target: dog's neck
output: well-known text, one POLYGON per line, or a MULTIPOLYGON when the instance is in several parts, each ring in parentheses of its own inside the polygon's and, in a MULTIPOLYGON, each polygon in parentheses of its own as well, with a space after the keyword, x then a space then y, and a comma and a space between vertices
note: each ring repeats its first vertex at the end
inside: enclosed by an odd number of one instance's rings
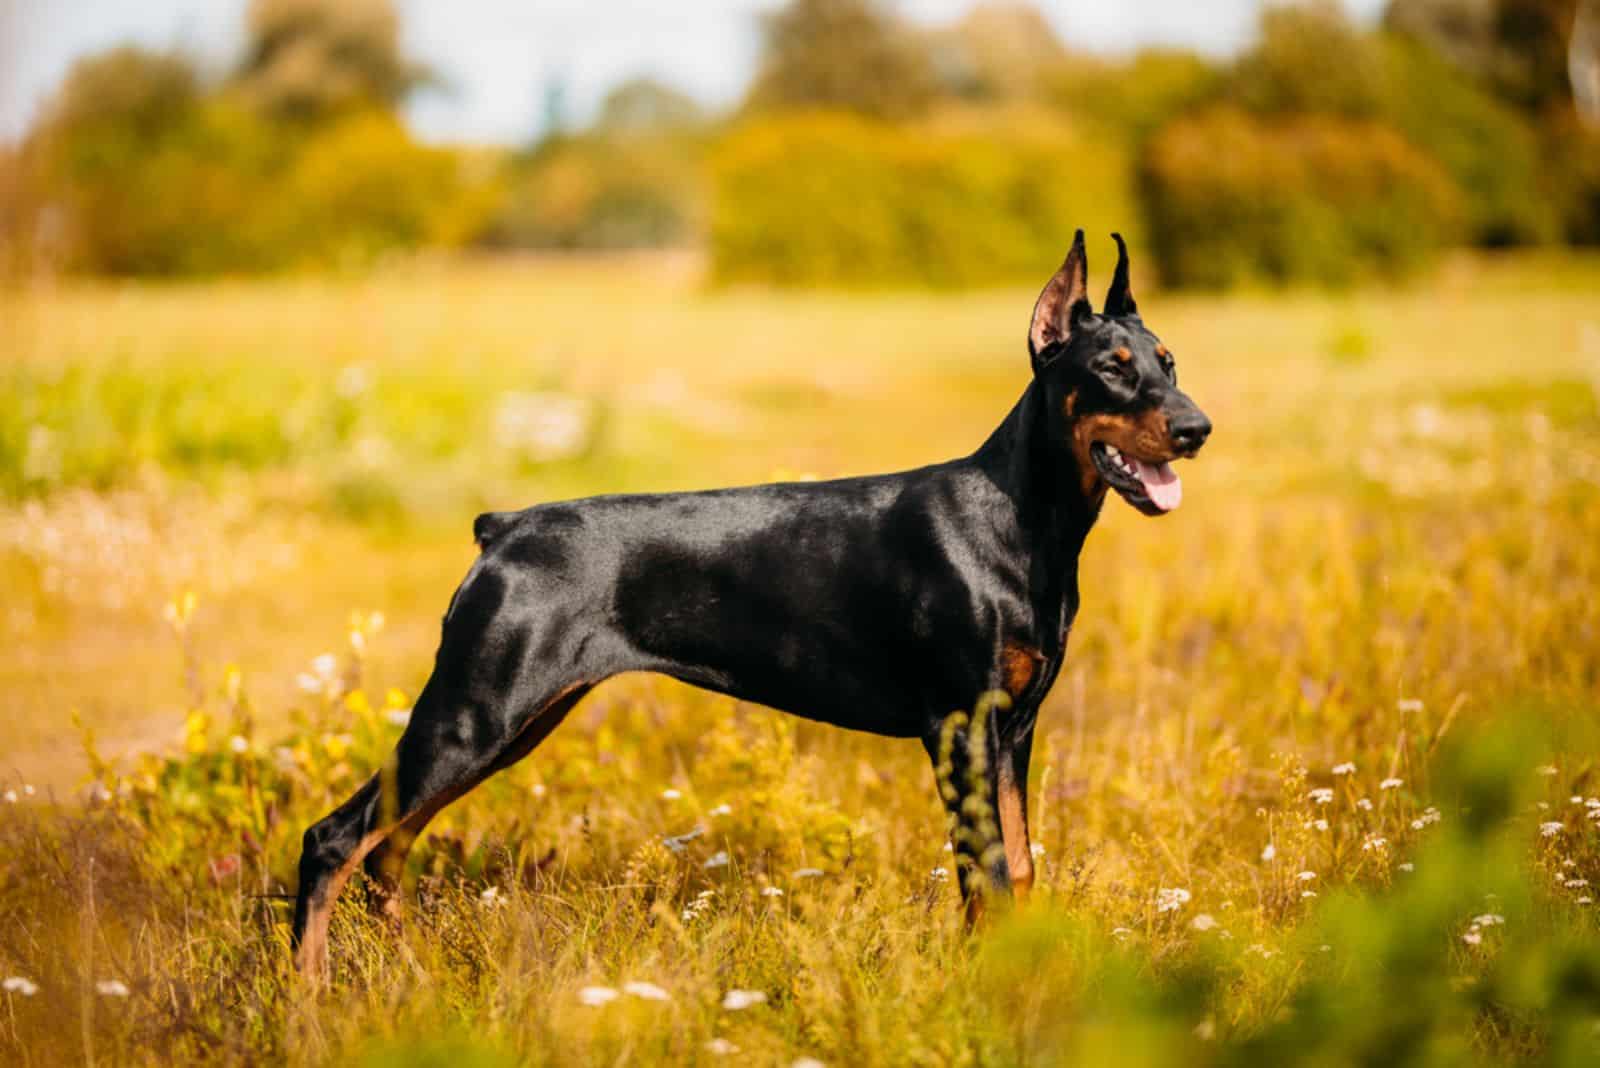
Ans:
POLYGON ((1095 480, 1100 489, 1091 497, 1085 495, 1083 473, 1067 442, 1052 440, 1045 390, 1036 379, 1032 380, 1012 410, 974 455, 973 460, 1013 502, 1024 537, 1038 549, 1064 563, 1074 561, 1099 514, 1105 495, 1104 484, 1095 480))

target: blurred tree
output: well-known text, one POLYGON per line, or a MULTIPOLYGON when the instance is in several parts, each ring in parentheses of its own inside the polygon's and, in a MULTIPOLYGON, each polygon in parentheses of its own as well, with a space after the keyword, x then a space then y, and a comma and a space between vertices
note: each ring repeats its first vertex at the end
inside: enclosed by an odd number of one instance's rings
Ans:
POLYGON ((936 93, 931 63, 921 39, 888 12, 881 0, 791 0, 790 5, 764 19, 765 54, 747 102, 754 109, 841 108, 879 117, 898 118, 924 111, 936 93))
POLYGON ((1569 54, 1569 69, 1575 106, 1581 119, 1593 128, 1600 129, 1600 0, 1581 0, 1573 26, 1569 54))
POLYGON ((934 74, 943 89, 955 95, 981 99, 1032 95, 1067 65, 1067 52, 1038 9, 1028 4, 986 2, 978 5, 953 25, 930 31, 926 36, 934 74))
POLYGON ((1384 14, 1385 27, 1403 35, 1422 40, 1460 68, 1487 80, 1495 62, 1494 29, 1498 0, 1392 0, 1384 14))
POLYGON ((192 62, 179 54, 151 51, 129 46, 81 59, 70 70, 53 100, 48 103, 40 126, 57 131, 92 127, 115 128, 131 139, 150 140, 174 129, 199 99, 199 78, 192 62))
POLYGON ((1237 62, 1232 89, 1236 101, 1256 113, 1283 115, 1310 113, 1362 118, 1374 116, 1382 107, 1383 58, 1376 41, 1352 25, 1334 0, 1314 0, 1303 5, 1270 7, 1261 15, 1260 43, 1237 62))
POLYGON ((624 82, 610 91, 602 102, 596 124, 597 130, 609 134, 657 133, 686 130, 699 125, 704 119, 701 107, 688 95, 668 85, 650 78, 636 78, 624 82))
POLYGON ((1500 95, 1523 108, 1536 112, 1565 106, 1572 99, 1573 89, 1569 67, 1569 47, 1579 0, 1393 0, 1385 14, 1385 26, 1426 42, 1454 63, 1491 86, 1500 95))
POLYGON ((1503 92, 1512 100, 1532 110, 1539 111, 1570 106, 1573 94, 1569 71, 1568 46, 1577 8, 1577 0, 1499 0, 1495 29, 1496 40, 1500 53, 1497 74, 1503 92))
POLYGON ((243 92, 275 116, 298 120, 317 120, 335 112, 362 107, 392 107, 427 78, 422 68, 408 62, 400 52, 399 25, 391 0, 252 0, 248 18, 248 46, 236 80, 243 92))

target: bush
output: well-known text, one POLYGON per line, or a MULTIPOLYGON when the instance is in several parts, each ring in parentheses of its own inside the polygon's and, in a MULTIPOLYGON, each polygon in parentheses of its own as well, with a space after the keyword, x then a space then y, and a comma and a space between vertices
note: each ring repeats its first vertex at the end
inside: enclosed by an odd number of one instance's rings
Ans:
POLYGON ((1172 123, 1155 137, 1146 154, 1142 174, 1159 263, 1168 283, 1213 287, 1230 285, 1254 277, 1277 281, 1349 282, 1362 271, 1375 269, 1394 276, 1415 269, 1447 242, 1456 231, 1457 193, 1445 173, 1389 128, 1367 122, 1308 117, 1268 124, 1231 109, 1218 109, 1172 123))
POLYGON ((691 135, 628 136, 596 135, 549 141, 511 174, 506 197, 485 235, 485 242, 494 246, 561 249, 662 247, 685 243, 697 230, 704 184, 699 143, 691 135))
POLYGON ((1556 219, 1548 198, 1540 195, 1538 146, 1532 131, 1511 108, 1420 42, 1400 35, 1362 32, 1334 8, 1279 8, 1263 15, 1261 43, 1237 63, 1224 84, 1227 97, 1255 115, 1278 120, 1311 115, 1384 123, 1397 131, 1444 170, 1461 191, 1465 237, 1475 244, 1495 246, 1546 241, 1555 235, 1556 219))
POLYGON ((416 143, 393 114, 370 111, 341 121, 316 134, 305 146, 279 195, 295 224, 283 237, 297 258, 343 263, 368 261, 386 252, 423 246, 460 244, 480 231, 493 204, 492 184, 471 181, 457 153, 416 143))
POLYGON ((1055 120, 1034 114, 958 116, 911 126, 894 126, 831 112, 755 121, 732 133, 712 162, 714 202, 709 239, 715 277, 721 280, 806 284, 970 286, 1041 277, 1053 267, 1074 227, 1102 230, 1136 228, 1125 155, 1118 147, 1091 143, 1055 120))
POLYGON ((1384 113, 1409 141, 1436 161, 1459 187, 1468 239, 1477 245, 1496 246, 1548 242, 1558 234, 1558 217, 1549 197, 1541 195, 1541 167, 1537 137, 1517 113, 1422 46, 1400 37, 1384 40, 1385 70, 1384 113))
POLYGON ((1154 132, 1171 119, 1215 98, 1222 82, 1222 72, 1203 57, 1187 51, 1153 49, 1142 51, 1126 63, 1085 58, 1072 64, 1050 85, 1049 98, 1061 107, 1135 146, 1142 146, 1154 132))

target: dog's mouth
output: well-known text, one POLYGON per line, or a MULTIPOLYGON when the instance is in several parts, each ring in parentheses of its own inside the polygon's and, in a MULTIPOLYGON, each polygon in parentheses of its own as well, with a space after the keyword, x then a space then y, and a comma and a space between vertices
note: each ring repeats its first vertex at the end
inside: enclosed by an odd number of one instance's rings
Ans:
POLYGON ((1091 444, 1090 456, 1101 477, 1129 503, 1146 515, 1163 515, 1176 509, 1182 501, 1182 482, 1169 462, 1149 463, 1124 453, 1108 443, 1097 441, 1091 444))

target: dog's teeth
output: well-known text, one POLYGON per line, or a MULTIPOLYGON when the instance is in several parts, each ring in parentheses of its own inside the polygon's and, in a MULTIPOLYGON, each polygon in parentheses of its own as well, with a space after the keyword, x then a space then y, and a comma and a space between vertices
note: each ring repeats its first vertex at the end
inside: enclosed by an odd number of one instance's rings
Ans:
POLYGON ((1111 458, 1120 460, 1121 456, 1120 451, 1115 447, 1107 444, 1106 451, 1111 458))

